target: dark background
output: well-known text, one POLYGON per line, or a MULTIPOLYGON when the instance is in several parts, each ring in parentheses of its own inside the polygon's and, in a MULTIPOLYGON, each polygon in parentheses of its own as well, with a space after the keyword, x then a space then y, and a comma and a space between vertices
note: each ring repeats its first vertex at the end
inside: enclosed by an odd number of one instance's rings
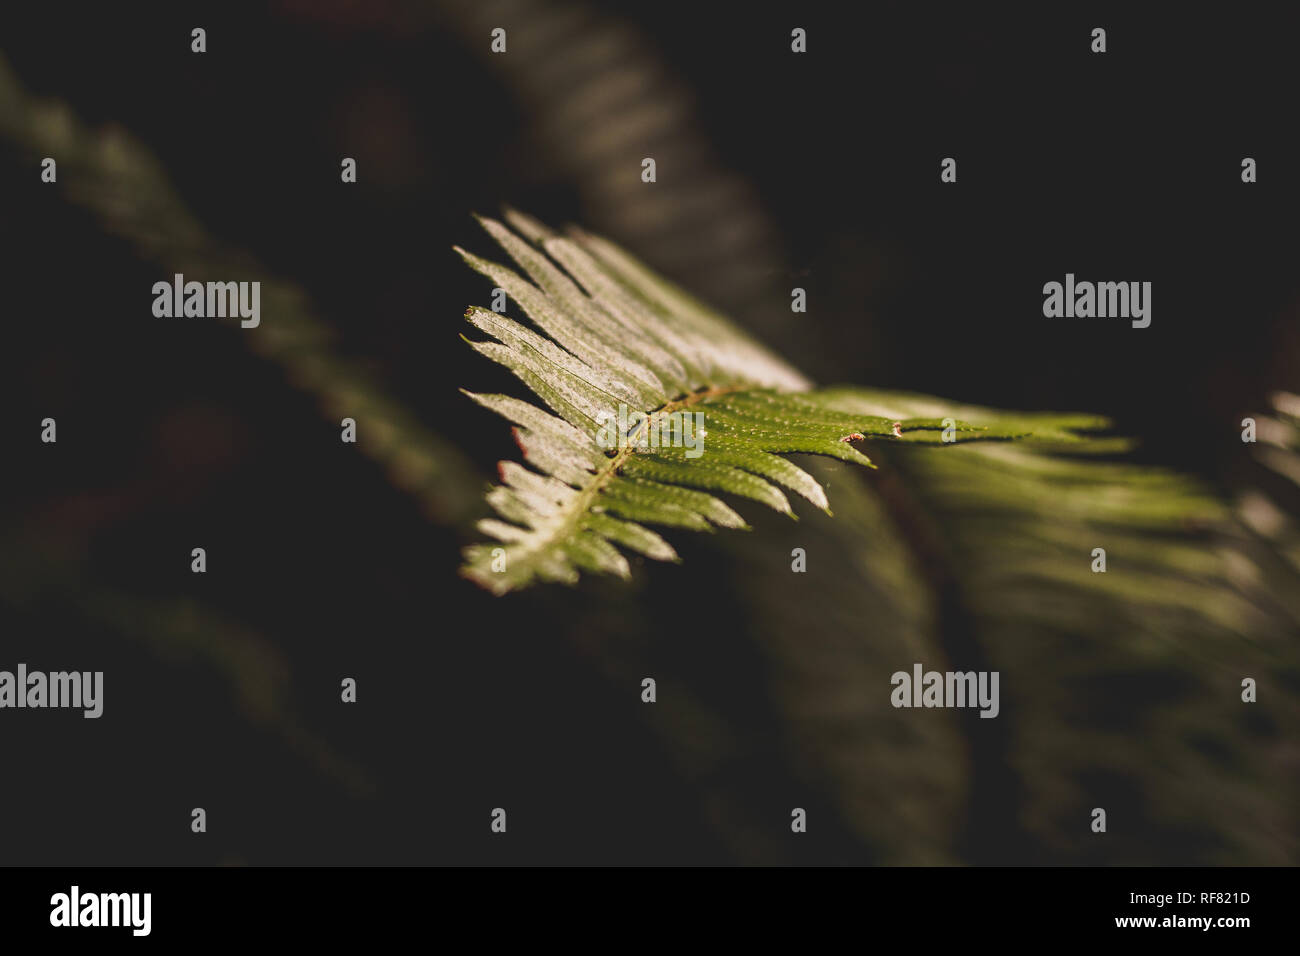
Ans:
MULTIPOLYGON (((1139 456, 1225 481, 1237 465, 1227 434, 1273 390, 1297 383, 1295 20, 1236 6, 1196 15, 1090 5, 1029 15, 891 4, 596 4, 552 32, 519 30, 568 5, 503 5, 512 68, 487 56, 490 5, 284 1, 262 5, 168 3, 7 5, 0 15, 0 50, 30 94, 64 101, 88 127, 121 126, 148 146, 206 230, 302 289, 345 353, 465 456, 483 483, 514 450, 507 431, 456 391, 520 391, 458 340, 467 303, 487 304, 490 289, 449 250, 453 243, 500 258, 469 216, 510 203, 556 226, 571 220, 598 229, 731 315, 816 380, 912 390, 1011 408, 1101 411, 1142 442, 1139 456), (611 21, 655 61, 669 85, 642 84, 568 133, 545 118, 576 94, 517 76, 568 60, 611 21), (1042 285, 1069 272, 1082 279, 1152 281, 1153 323, 1042 317, 1042 285), (583 141, 648 104, 677 110, 653 187, 639 183, 641 140, 579 161, 583 141), (789 53, 791 27, 808 29, 809 54, 789 53), (357 158, 359 183, 339 183, 340 157, 357 158), (1108 29, 1108 53, 1089 53, 1091 27, 1108 29), (939 161, 957 158, 958 184, 939 183, 939 161), (207 28, 208 53, 189 52, 191 27, 207 28), (1257 159, 1259 183, 1240 183, 1241 157, 1257 159), (808 313, 788 311, 794 285, 808 289, 808 313), (656 188, 668 204, 662 221, 643 211, 656 188), (722 201, 722 180, 744 188, 722 201)), ((428 520, 376 464, 337 440, 337 425, 222 320, 154 320, 150 286, 170 274, 65 195, 71 169, 49 188, 23 144, 0 141, 0 219, 5 277, 6 568, 27 567, 30 535, 57 548, 59 587, 0 606, 0 666, 107 671, 105 718, 14 710, 0 718, 6 863, 875 862, 881 855, 832 824, 742 854, 718 837, 718 812, 667 756, 632 682, 619 683, 599 662, 607 644, 655 640, 698 659, 718 691, 743 697, 766 666, 744 642, 739 594, 721 587, 698 544, 680 541, 687 568, 637 569, 647 583, 630 598, 603 580, 494 601, 455 576, 462 530, 428 520), (145 617, 194 601, 232 641, 169 651, 166 640, 141 641, 145 617), (509 841, 488 834, 488 810, 509 809, 509 841), (34 422, 57 417, 58 446, 37 445, 34 422), (130 596, 99 614, 84 611, 85 594, 130 596), (338 703, 341 677, 358 678, 359 704, 338 703), (193 806, 208 809, 209 834, 188 832, 193 806), (209 573, 189 573, 190 548, 207 548, 209 573)), ((791 805, 817 806, 788 766, 758 758, 733 770, 780 832, 791 805)), ((1016 861, 1057 862, 1030 848, 1016 861)), ((1004 862, 988 847, 973 862, 1004 862)))

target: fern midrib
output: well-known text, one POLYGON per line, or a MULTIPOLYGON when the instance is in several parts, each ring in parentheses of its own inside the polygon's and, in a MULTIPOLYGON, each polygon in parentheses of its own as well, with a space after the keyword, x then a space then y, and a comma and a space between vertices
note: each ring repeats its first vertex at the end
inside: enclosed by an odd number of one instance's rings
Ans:
POLYGON ((571 504, 557 515, 545 534, 539 528, 536 543, 523 549, 526 558, 579 531, 582 518, 588 511, 600 490, 615 477, 631 455, 637 454, 633 438, 659 416, 682 410, 706 400, 748 390, 752 385, 709 386, 651 411, 635 432, 629 433, 625 443, 594 476, 593 480, 574 498, 571 504))

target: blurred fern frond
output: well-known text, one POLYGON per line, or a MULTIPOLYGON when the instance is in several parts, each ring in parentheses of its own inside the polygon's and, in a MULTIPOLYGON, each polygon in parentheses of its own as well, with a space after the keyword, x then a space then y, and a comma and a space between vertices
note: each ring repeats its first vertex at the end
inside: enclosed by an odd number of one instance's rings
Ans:
POLYGON ((467 520, 477 499, 470 464, 455 446, 423 423, 360 361, 343 353, 335 330, 325 321, 297 281, 272 274, 243 249, 220 240, 192 213, 160 159, 135 135, 120 126, 92 127, 78 118, 65 102, 37 98, 27 91, 4 57, 0 54, 0 139, 35 157, 57 155, 63 173, 59 182, 70 202, 95 214, 108 232, 131 241, 143 258, 165 267, 168 273, 249 275, 261 283, 262 308, 276 319, 242 331, 252 352, 281 366, 290 385, 315 397, 322 412, 335 422, 347 414, 366 424, 359 431, 358 447, 386 470, 392 482, 417 500, 426 516, 437 524, 454 525, 467 520))

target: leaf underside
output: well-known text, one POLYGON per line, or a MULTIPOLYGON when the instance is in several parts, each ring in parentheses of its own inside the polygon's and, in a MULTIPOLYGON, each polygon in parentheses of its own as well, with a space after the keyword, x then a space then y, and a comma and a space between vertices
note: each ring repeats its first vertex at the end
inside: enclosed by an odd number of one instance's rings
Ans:
POLYGON ((678 560, 673 547, 649 525, 707 531, 716 527, 746 529, 747 523, 719 494, 752 500, 794 517, 786 492, 793 492, 830 513, 822 484, 781 454, 795 452, 826 455, 873 467, 859 447, 872 440, 940 445, 992 439, 1078 443, 1083 432, 1108 425, 1096 416, 987 414, 979 425, 956 416, 941 400, 900 395, 894 407, 925 407, 925 414, 895 414, 889 395, 845 388, 814 390, 803 376, 720 316, 606 241, 575 229, 562 237, 521 213, 509 211, 506 217, 515 231, 493 219, 478 220, 528 277, 457 248, 463 258, 520 306, 534 327, 480 307, 470 307, 464 317, 489 340, 466 340, 476 351, 511 370, 546 407, 501 394, 464 394, 510 421, 527 466, 504 461, 486 499, 500 517, 480 520, 478 529, 495 540, 467 547, 462 574, 498 594, 541 580, 575 584, 581 571, 630 576, 626 551, 658 560, 678 560))

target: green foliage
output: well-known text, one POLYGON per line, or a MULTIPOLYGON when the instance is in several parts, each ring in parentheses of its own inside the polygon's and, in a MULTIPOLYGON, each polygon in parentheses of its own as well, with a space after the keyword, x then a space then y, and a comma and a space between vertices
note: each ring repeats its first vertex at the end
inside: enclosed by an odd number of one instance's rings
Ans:
MULTIPOLYGON (((1275 414, 1271 417, 1259 417, 1257 442, 1251 446, 1255 458, 1268 475, 1240 496, 1237 510, 1244 525, 1272 546, 1278 556, 1296 571, 1300 571, 1300 529, 1291 516, 1295 513, 1293 502, 1300 498, 1300 396, 1286 392, 1277 392, 1271 398, 1275 414)), ((1300 601, 1300 594, 1291 598, 1293 606, 1300 601)))
MULTIPOLYGON (((1050 859, 1131 864, 1166 859, 1174 846, 1181 858, 1219 865, 1247 859, 1283 865, 1296 855, 1295 814, 1296 798, 1288 743, 1300 718, 1291 688, 1300 678, 1293 646, 1300 629, 1300 583, 1295 568, 1282 562, 1294 524, 1257 489, 1246 492, 1243 507, 1235 510, 1205 482, 1170 470, 1092 454, 1092 443, 1041 451, 1020 445, 970 447, 961 454, 929 455, 901 447, 882 465, 897 469, 917 510, 925 515, 942 549, 961 626, 949 621, 944 632, 962 631, 1005 679, 1004 704, 1019 730, 1006 746, 1006 762, 1019 769, 1024 798, 1014 817, 1025 841, 1050 859), (1102 848, 1076 820, 1081 793, 1112 807, 1129 786, 1141 788, 1141 798, 1128 807, 1123 851, 1102 848), (1277 690, 1262 712, 1240 700, 1245 676, 1277 690), (1103 574, 1092 569, 1092 548, 1104 548, 1109 566, 1103 574), (1250 517, 1264 517, 1260 528, 1251 529, 1250 517), (1222 822, 1255 820, 1253 827, 1222 822)), ((879 395, 859 406, 882 414, 925 413, 927 402, 879 395)), ((1289 434, 1260 419, 1261 435, 1285 445, 1289 434)), ((1258 452, 1274 457, 1262 436, 1258 452)), ((1238 443, 1235 430, 1218 440, 1238 443)))
POLYGON ((500 594, 539 579, 574 583, 581 570, 629 576, 628 561, 615 545, 657 560, 676 560, 676 552, 649 524, 698 530, 747 527, 745 520, 716 494, 748 498, 794 517, 785 491, 792 491, 829 513, 824 486, 781 454, 800 452, 824 455, 872 467, 861 447, 871 441, 939 444, 1032 438, 1052 444, 1079 443, 1082 431, 1106 427, 1096 416, 988 414, 975 424, 932 402, 925 414, 882 415, 855 407, 853 390, 812 391, 806 379, 724 319, 602 239, 578 231, 562 238, 521 213, 507 216, 522 237, 491 218, 479 221, 532 280, 459 249, 464 259, 520 305, 541 333, 496 312, 472 306, 464 317, 494 341, 468 341, 475 350, 512 371, 551 411, 505 395, 465 394, 511 421, 525 459, 535 470, 505 461, 487 500, 501 517, 480 521, 479 529, 504 545, 478 544, 467 549, 465 575, 500 594), (702 417, 701 444, 648 441, 671 432, 683 414, 702 417), (614 442, 604 423, 619 419, 620 408, 645 415, 614 442))

